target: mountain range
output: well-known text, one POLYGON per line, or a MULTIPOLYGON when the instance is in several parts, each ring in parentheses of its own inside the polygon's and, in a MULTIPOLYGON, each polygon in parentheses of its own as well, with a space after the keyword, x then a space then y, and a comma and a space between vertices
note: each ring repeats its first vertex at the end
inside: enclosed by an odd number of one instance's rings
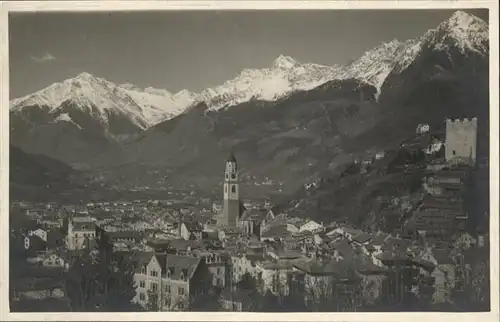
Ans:
POLYGON ((445 117, 479 117, 482 143, 487 148, 489 89, 488 62, 489 58, 488 23, 474 16, 458 10, 448 19, 418 38, 401 42, 397 40, 381 44, 345 66, 326 66, 310 63, 301 63, 288 56, 279 56, 269 68, 244 70, 234 78, 219 86, 196 93, 182 91, 176 94, 153 88, 141 89, 129 84, 119 85, 86 73, 10 102, 11 143, 31 153, 44 154, 74 165, 91 169, 138 185, 152 185, 160 173, 172 183, 215 185, 220 179, 220 171, 225 158, 232 149, 244 168, 243 177, 253 184, 273 182, 276 189, 292 189, 356 156, 386 148, 412 132, 419 122, 441 127, 445 117))

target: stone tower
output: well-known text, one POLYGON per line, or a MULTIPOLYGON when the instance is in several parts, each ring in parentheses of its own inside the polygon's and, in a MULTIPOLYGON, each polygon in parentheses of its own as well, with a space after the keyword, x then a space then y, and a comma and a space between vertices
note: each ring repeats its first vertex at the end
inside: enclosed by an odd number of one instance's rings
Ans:
POLYGON ((472 118, 472 120, 465 119, 463 120, 458 119, 454 120, 446 119, 446 126, 445 157, 447 162, 454 163, 463 163, 476 164, 477 132, 477 118, 472 118))
POLYGON ((218 224, 224 226, 237 227, 240 216, 241 209, 239 179, 236 159, 232 153, 226 162, 223 189, 223 208, 218 220, 218 224))

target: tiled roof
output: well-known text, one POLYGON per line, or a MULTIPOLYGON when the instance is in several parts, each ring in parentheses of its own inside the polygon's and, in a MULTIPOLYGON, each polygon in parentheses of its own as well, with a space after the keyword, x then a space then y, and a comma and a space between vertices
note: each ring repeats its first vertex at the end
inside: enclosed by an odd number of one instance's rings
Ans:
POLYGON ((162 270, 162 272, 164 272, 166 267, 166 259, 167 255, 165 254, 155 254, 155 256, 162 270))
POLYGON ((338 250, 343 257, 348 257, 352 255, 353 255, 354 251, 347 240, 339 240, 341 241, 334 242, 331 246, 333 249, 338 250))
POLYGON ((404 253, 396 253, 388 251, 387 251, 377 255, 376 256, 377 259, 390 261, 395 260, 407 260, 410 258, 404 253))
POLYGON ((244 212, 241 219, 243 221, 255 221, 259 222, 263 221, 266 217, 268 212, 266 209, 252 209, 244 211, 244 212))
POLYGON ((277 226, 275 226, 270 228, 262 233, 263 238, 264 237, 267 237, 282 238, 288 235, 289 235, 289 233, 286 227, 287 226, 281 225, 277 226))
POLYGON ((187 221, 183 222, 186 228, 191 232, 198 231, 202 231, 203 229, 203 227, 200 222, 196 221, 187 221))
POLYGON ((283 251, 278 251, 276 255, 281 259, 290 259, 301 258, 302 256, 302 254, 298 253, 298 252, 282 250, 283 251))
POLYGON ((327 262, 323 262, 312 260, 308 261, 297 261, 294 263, 294 267, 309 274, 314 275, 327 276, 344 277, 347 271, 356 269, 351 260, 340 260, 342 261, 331 260, 327 262))
POLYGON ((347 233, 353 235, 351 236, 355 236, 363 234, 364 232, 358 229, 346 228, 348 227, 344 228, 344 231, 347 233))
POLYGON ((198 241, 194 240, 193 240, 174 239, 169 241, 170 247, 177 250, 187 250, 189 247, 193 249, 194 248, 201 248, 202 246, 198 241))
POLYGON ((353 240, 357 242, 362 243, 369 241, 371 238, 372 240, 372 236, 366 233, 362 233, 353 237, 353 240))
POLYGON ((292 267, 294 266, 292 261, 278 262, 280 263, 276 262, 268 261, 269 262, 265 262, 261 263, 262 268, 266 269, 267 270, 286 270, 294 268, 292 267))
POLYGON ((363 256, 356 256, 353 261, 353 265, 356 269, 356 270, 360 272, 373 273, 381 273, 386 271, 386 269, 378 266, 373 263, 372 261, 367 258, 363 256))
POLYGON ((135 231, 118 231, 114 232, 107 232, 108 236, 113 240, 113 239, 130 238, 141 239, 143 236, 144 235, 139 232, 135 231))
POLYGON ((386 250, 390 251, 398 249, 402 251, 406 250, 406 248, 410 246, 410 245, 409 241, 399 238, 389 237, 385 242, 382 248, 386 250))
POLYGON ((73 222, 73 231, 87 231, 85 232, 95 231, 96 227, 95 223, 91 222, 81 222, 75 221, 77 222, 73 222))
POLYGON ((420 257, 415 257, 412 261, 419 265, 428 268, 433 268, 435 265, 433 263, 428 260, 424 259, 420 257))
POLYGON ((180 280, 182 274, 186 279, 191 279, 199 264, 202 259, 194 257, 186 256, 182 256, 167 254, 165 257, 165 266, 170 273, 170 279, 175 279, 180 280))
MULTIPOLYGON (((147 265, 150 261, 152 257, 155 254, 152 252, 128 252, 130 257, 129 257, 131 262, 133 263, 135 270, 136 273, 140 273, 143 266, 147 265)), ((126 256, 126 252, 125 255, 126 256)))

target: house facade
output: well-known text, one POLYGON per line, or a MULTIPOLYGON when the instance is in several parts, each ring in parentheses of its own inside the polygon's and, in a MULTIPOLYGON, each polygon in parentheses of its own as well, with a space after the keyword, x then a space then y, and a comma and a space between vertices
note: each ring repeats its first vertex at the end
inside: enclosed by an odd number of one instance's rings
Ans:
POLYGON ((149 253, 147 254, 140 254, 136 259, 136 271, 134 278, 137 287, 134 301, 142 306, 151 310, 153 308, 158 311, 183 311, 189 308, 198 295, 205 294, 211 284, 211 275, 205 263, 200 258, 167 254, 159 254, 149 253))

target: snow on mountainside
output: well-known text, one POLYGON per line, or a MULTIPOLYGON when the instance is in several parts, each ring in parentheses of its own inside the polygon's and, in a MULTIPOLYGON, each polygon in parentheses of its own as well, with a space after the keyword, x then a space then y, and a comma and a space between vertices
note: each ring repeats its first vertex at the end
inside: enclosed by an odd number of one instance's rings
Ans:
POLYGON ((245 69, 236 77, 216 87, 206 89, 197 95, 186 90, 173 94, 165 90, 149 88, 140 89, 130 84, 117 85, 84 72, 75 78, 54 84, 36 93, 10 101, 11 111, 18 111, 29 106, 48 106, 54 113, 65 101, 70 101, 81 108, 87 110, 105 124, 109 114, 118 114, 128 118, 141 129, 146 129, 162 121, 177 116, 196 103, 205 102, 210 110, 219 110, 253 100, 274 101, 283 98, 296 91, 308 91, 329 81, 354 78, 374 86, 380 95, 383 85, 389 74, 399 74, 408 68, 425 47, 434 50, 447 50, 452 47, 457 47, 462 55, 467 55, 469 51, 482 55, 488 54, 488 24, 479 18, 458 10, 447 20, 421 37, 404 41, 392 40, 364 53, 360 58, 347 65, 326 66, 310 63, 301 63, 288 56, 279 56, 269 68, 257 69, 245 69))
POLYGON ((336 69, 335 67, 331 67, 312 64, 301 64, 290 57, 280 56, 274 62, 272 68, 256 69, 244 69, 237 78, 232 79, 217 87, 204 90, 200 95, 199 99, 206 102, 210 109, 217 110, 229 106, 245 102, 254 99, 269 101, 273 101, 285 96, 295 90, 309 90, 324 83, 330 79, 336 69))
POLYGON ((460 50, 462 54, 466 54, 468 49, 469 50, 484 56, 484 55, 488 54, 489 47, 488 35, 489 37, 489 30, 488 25, 485 21, 474 16, 461 11, 457 11, 446 21, 442 23, 435 29, 428 31, 424 37, 429 41, 434 43, 437 48, 441 49, 447 46, 451 40, 460 50))
POLYGON ((81 130, 83 128, 75 122, 73 120, 69 115, 68 113, 63 113, 61 114, 55 118, 54 122, 66 122, 70 123, 74 125, 79 129, 81 130))
MULTIPOLYGON (((150 88, 140 89, 130 84, 117 85, 102 78, 96 77, 88 73, 81 73, 77 77, 65 80, 60 83, 56 83, 35 93, 10 101, 11 112, 20 112, 26 107, 34 106, 43 107, 48 107, 51 113, 56 115, 59 109, 69 102, 74 106, 86 111, 103 124, 107 124, 110 113, 124 116, 141 129, 145 129, 162 121, 173 117, 183 112, 187 107, 193 103, 193 95, 185 90, 174 95, 166 90, 150 88)), ((62 114, 56 117, 55 121, 67 121, 80 126, 62 114)))
POLYGON ((395 40, 380 45, 364 54, 358 59, 348 65, 326 66, 308 63, 301 63, 290 57, 282 55, 275 60, 271 68, 257 69, 245 69, 235 78, 219 86, 203 91, 199 98, 207 103, 210 109, 217 110, 249 101, 253 99, 272 101, 286 96, 292 92, 309 90, 330 80, 356 78, 374 86, 380 92, 382 85, 389 74, 394 71, 401 74, 413 61, 417 57, 424 45, 440 50, 446 49, 450 44, 460 48, 462 54, 467 54, 467 50, 482 54, 487 54, 488 48, 488 23, 474 16, 458 10, 447 20, 443 22, 435 29, 431 29, 421 37, 402 42, 395 40))

